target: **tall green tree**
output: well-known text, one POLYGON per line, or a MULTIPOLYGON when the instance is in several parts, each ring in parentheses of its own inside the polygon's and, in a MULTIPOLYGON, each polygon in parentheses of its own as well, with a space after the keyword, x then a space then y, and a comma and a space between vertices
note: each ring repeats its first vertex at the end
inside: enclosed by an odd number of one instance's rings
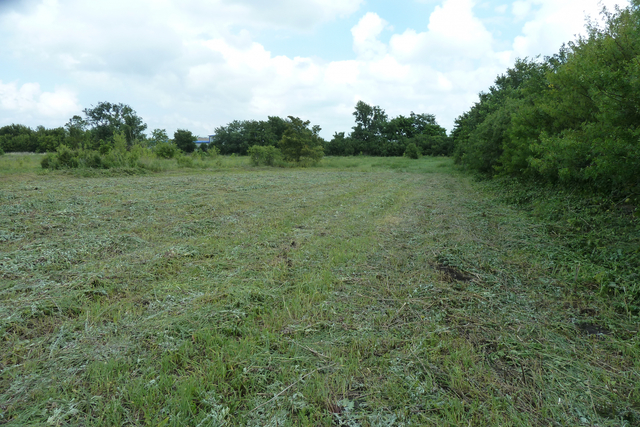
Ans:
POLYGON ((356 105, 353 114, 356 124, 353 128, 351 135, 356 151, 369 155, 381 155, 382 151, 383 132, 388 118, 386 112, 378 106, 372 106, 362 101, 358 101, 356 105))
POLYGON ((151 134, 151 137, 147 140, 148 144, 150 147, 154 147, 158 145, 158 144, 167 143, 169 142, 169 138, 165 129, 154 129, 151 134))
POLYGON ((323 141, 319 134, 321 128, 317 125, 309 129, 310 121, 304 121, 298 117, 288 116, 287 127, 279 144, 281 150, 285 160, 299 162, 302 160, 307 160, 314 163, 319 161, 323 156, 323 141))
POLYGON ((196 146, 196 142, 195 144, 196 136, 192 132, 184 129, 179 129, 174 132, 174 142, 179 149, 187 153, 195 152, 196 146))
POLYGON ((603 24, 588 24, 586 35, 562 47, 558 54, 543 60, 520 60, 485 93, 481 93, 479 102, 457 119, 453 134, 455 145, 455 160, 475 170, 489 174, 505 174, 614 194, 635 194, 640 192, 640 53, 640 0, 633 0, 627 8, 616 7, 613 11, 603 10, 603 24))
POLYGON ((122 132, 127 140, 127 144, 131 146, 135 140, 145 139, 144 132, 148 127, 132 108, 128 105, 120 103, 114 104, 107 102, 100 102, 94 107, 84 109, 83 111, 92 134, 95 141, 112 141, 115 133, 122 132))
POLYGON ((68 135, 66 145, 73 149, 77 149, 81 147, 85 143, 88 136, 87 131, 88 124, 83 118, 77 115, 75 115, 65 124, 65 128, 68 135))
POLYGON ((234 154, 246 155, 249 147, 256 146, 274 146, 278 144, 288 126, 287 121, 279 117, 273 116, 269 116, 267 121, 243 120, 245 121, 235 120, 225 126, 217 127, 213 136, 212 145, 218 149, 221 154, 234 154))

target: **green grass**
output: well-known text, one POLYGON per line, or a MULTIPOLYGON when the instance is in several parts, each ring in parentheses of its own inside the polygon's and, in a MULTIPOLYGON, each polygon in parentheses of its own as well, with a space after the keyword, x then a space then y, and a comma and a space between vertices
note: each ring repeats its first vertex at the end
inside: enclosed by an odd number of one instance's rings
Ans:
POLYGON ((204 168, 180 169, 172 163, 160 172, 134 176, 79 176, 22 169, 9 173, 4 156, 0 158, 0 421, 9 425, 155 426, 290 425, 577 426, 632 426, 640 423, 640 345, 637 316, 610 304, 610 297, 586 279, 598 266, 573 269, 571 250, 539 221, 500 202, 497 194, 455 171, 449 159, 325 158, 319 166, 301 169, 253 168, 246 158, 225 158, 204 168))
POLYGON ((0 176, 9 175, 9 174, 13 175, 32 172, 36 171, 40 169, 40 163, 45 154, 23 153, 7 153, 0 156, 0 176))

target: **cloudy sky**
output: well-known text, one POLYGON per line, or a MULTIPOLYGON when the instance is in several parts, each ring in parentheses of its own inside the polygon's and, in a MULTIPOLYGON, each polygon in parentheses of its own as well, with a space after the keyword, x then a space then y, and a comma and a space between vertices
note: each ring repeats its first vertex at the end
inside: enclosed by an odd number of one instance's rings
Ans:
POLYGON ((471 107, 478 95, 519 58, 555 54, 562 43, 574 40, 576 34, 584 33, 585 17, 597 18, 602 6, 628 5, 626 0, 287 0, 0 0, 0 126, 15 123, 52 127, 63 126, 69 118, 102 101, 128 104, 145 120, 149 130, 161 128, 171 133, 181 127, 203 136, 235 119, 266 119, 269 115, 301 117, 321 126, 324 138, 329 138, 337 131, 351 131, 354 106, 358 100, 383 107, 390 117, 413 112, 435 114, 439 123, 450 130, 456 117, 471 107))

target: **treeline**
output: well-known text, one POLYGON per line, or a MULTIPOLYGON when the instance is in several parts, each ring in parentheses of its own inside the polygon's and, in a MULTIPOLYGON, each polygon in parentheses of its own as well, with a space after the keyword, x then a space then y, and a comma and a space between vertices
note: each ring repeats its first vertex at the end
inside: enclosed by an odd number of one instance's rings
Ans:
POLYGON ((640 193, 640 0, 633 0, 631 6, 611 12, 603 11, 604 25, 589 24, 587 35, 562 47, 556 55, 542 59, 526 59, 517 61, 514 67, 496 79, 494 84, 471 109, 456 119, 452 135, 455 147, 454 158, 456 162, 483 174, 510 176, 622 195, 640 193))
MULTIPOLYGON (((39 126, 34 130, 24 125, 16 124, 0 127, 0 149, 6 152, 53 152, 62 146, 75 150, 80 149, 100 151, 104 154, 115 146, 115 136, 121 134, 126 142, 126 147, 131 148, 134 144, 152 147, 160 143, 170 142, 165 130, 155 129, 149 137, 144 132, 148 127, 132 108, 125 104, 114 104, 107 102, 100 102, 97 106, 89 108, 83 110, 84 117, 76 115, 69 120, 64 127, 49 129, 39 126)), ((182 129, 175 132, 173 142, 180 145, 185 152, 192 152, 195 148, 195 136, 189 131, 182 129)))
MULTIPOLYGON (((448 137, 445 129, 437 124, 435 116, 428 114, 416 114, 412 112, 409 117, 399 116, 389 120, 385 111, 378 106, 371 106, 359 100, 354 110, 355 124, 349 136, 342 132, 336 132, 330 141, 326 141, 318 136, 321 127, 316 125, 310 129, 322 146, 325 155, 340 156, 360 155, 381 156, 403 156, 410 146, 417 148, 418 152, 427 155, 451 155, 453 148, 453 140, 448 137)), ((266 121, 249 120, 245 121, 235 121, 215 129, 211 145, 218 149, 221 154, 248 154, 251 146, 278 146, 293 117, 286 119, 269 116, 266 121)))
POLYGON ((435 116, 430 114, 416 114, 412 111, 408 118, 401 115, 389 120, 386 112, 378 106, 371 106, 359 100, 353 114, 355 118, 355 124, 350 135, 346 136, 343 132, 335 133, 333 138, 325 146, 326 154, 339 156, 361 154, 373 156, 401 156, 416 149, 422 154, 436 156, 442 155, 447 156, 451 154, 453 149, 452 140, 447 136, 446 129, 437 124, 435 116))
POLYGON ((55 151, 58 146, 70 140, 69 135, 65 128, 59 127, 60 128, 47 129, 40 125, 34 130, 26 126, 18 124, 13 124, 0 128, 0 152, 42 152, 55 151))

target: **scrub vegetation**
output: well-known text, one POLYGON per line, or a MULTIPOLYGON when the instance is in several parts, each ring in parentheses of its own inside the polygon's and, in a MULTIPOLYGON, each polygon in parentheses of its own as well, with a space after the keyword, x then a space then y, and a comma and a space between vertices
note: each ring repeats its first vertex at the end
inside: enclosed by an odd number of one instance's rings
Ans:
POLYGON ((595 193, 624 199, 629 198, 637 205, 640 200, 640 65, 640 1, 633 0, 628 8, 602 12, 604 23, 600 26, 593 23, 587 26, 588 35, 566 45, 553 57, 518 60, 513 68, 497 78, 494 84, 470 110, 459 117, 452 135, 455 146, 454 157, 457 162, 478 173, 505 176, 582 191, 587 194, 595 193))
MULTIPOLYGON (((150 175, 83 175, 77 171, 40 170, 37 155, 0 157, 0 422, 9 425, 114 425, 215 426, 230 425, 389 426, 394 425, 631 426, 640 424, 640 346, 637 309, 632 296, 638 265, 602 261, 605 253, 615 259, 614 245, 597 251, 599 258, 580 250, 580 215, 572 223, 543 214, 553 210, 504 185, 475 181, 455 170, 449 158, 326 158, 314 168, 256 167, 245 157, 220 156, 206 168, 183 168, 173 159, 161 160, 170 166, 150 175), (614 290, 606 279, 624 272, 614 290), (505 202, 532 210, 534 216, 505 202)), ((622 225, 626 234, 638 236, 637 222, 621 208, 607 212, 609 229, 603 223, 589 231, 601 248, 622 225)))

